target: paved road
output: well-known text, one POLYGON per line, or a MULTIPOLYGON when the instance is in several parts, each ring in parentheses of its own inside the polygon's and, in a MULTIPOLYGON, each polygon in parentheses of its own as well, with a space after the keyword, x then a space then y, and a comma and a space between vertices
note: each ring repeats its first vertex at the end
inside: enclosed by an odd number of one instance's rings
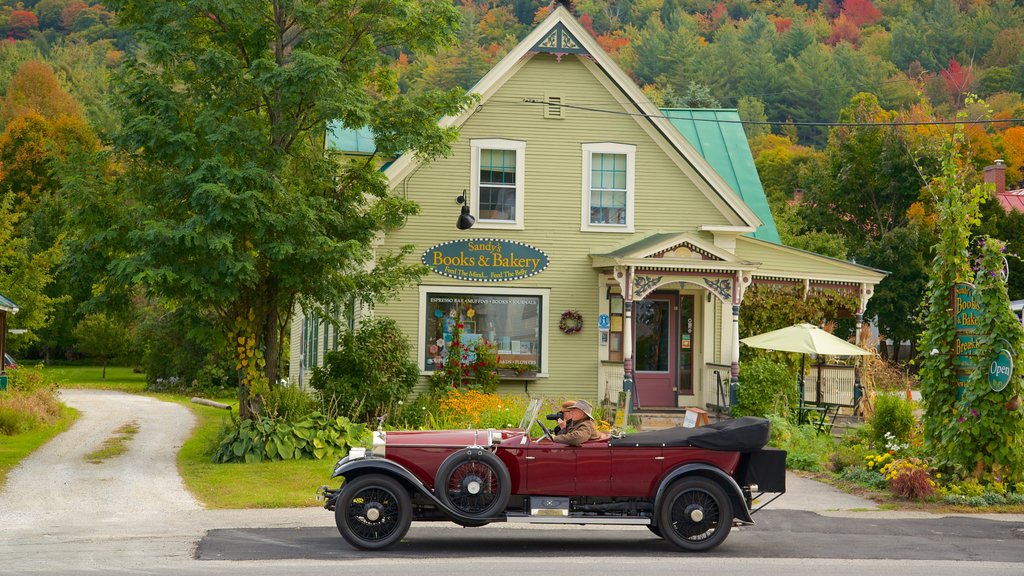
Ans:
POLYGON ((353 573, 440 575, 457 574, 550 572, 552 564, 579 564, 580 570, 619 573, 643 570, 645 575, 678 574, 682 558, 688 570, 808 576, 824 573, 841 575, 898 570, 902 576, 978 573, 994 576, 1024 575, 1024 515, 945 517, 877 510, 872 502, 842 493, 814 481, 789 476, 789 493, 755 516, 759 525, 736 530, 722 546, 708 555, 681 555, 641 527, 535 527, 498 524, 476 529, 463 529, 450 524, 414 524, 407 539, 388 553, 364 553, 349 548, 335 531, 331 514, 319 508, 221 511, 203 509, 184 489, 174 463, 175 454, 195 422, 187 408, 149 398, 104 391, 64 390, 64 401, 83 412, 74 426, 35 453, 13 472, 0 496, 0 574, 265 574, 276 575, 353 573), (140 428, 127 453, 98 465, 86 463, 83 456, 95 449, 121 425, 135 421, 140 428))

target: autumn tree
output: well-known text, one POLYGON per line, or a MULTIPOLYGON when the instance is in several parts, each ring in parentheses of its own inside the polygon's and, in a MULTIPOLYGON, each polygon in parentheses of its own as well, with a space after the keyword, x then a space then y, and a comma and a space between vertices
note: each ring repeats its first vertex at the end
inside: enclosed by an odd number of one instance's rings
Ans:
POLYGON ((462 90, 443 92, 424 90, 411 97, 398 93, 388 52, 427 53, 454 41, 460 13, 447 0, 343 0, 309 4, 226 0, 218 2, 122 0, 109 3, 141 48, 129 56, 116 81, 124 126, 115 143, 128 168, 113 190, 124 194, 122 203, 101 200, 122 208, 115 221, 96 231, 115 258, 109 272, 126 283, 139 284, 149 295, 214 315, 223 341, 236 359, 242 416, 257 414, 262 394, 277 382, 282 366, 282 351, 295 305, 323 314, 353 296, 363 302, 378 302, 421 274, 422 266, 403 264, 403 254, 374 254, 372 242, 381 231, 401 224, 417 209, 413 202, 391 191, 380 170, 381 160, 405 153, 429 159, 448 152, 456 133, 438 126, 437 118, 460 111, 467 101, 462 90), (327 157, 322 148, 324 125, 333 119, 350 128, 368 127, 374 134, 377 152, 367 160, 327 157))

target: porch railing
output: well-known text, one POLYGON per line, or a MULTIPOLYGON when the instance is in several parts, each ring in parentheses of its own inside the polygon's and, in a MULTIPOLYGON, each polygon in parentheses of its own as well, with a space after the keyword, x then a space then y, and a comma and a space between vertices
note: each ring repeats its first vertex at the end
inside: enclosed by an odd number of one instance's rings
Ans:
POLYGON ((729 394, 729 390, 731 375, 731 367, 727 364, 706 363, 704 367, 702 383, 702 395, 701 408, 708 405, 724 407, 730 405, 729 394), (719 381, 721 384, 720 388, 718 385, 719 381))
POLYGON ((816 404, 831 404, 852 407, 854 403, 855 370, 854 366, 824 364, 826 365, 811 365, 809 373, 804 378, 804 402, 816 404), (821 372, 820 391, 818 385, 818 377, 819 367, 821 372))
MULTIPOLYGON (((852 407, 855 381, 855 371, 853 366, 825 364, 821 366, 821 390, 818 394, 818 377, 819 365, 812 365, 808 374, 804 378, 804 402, 814 404, 831 404, 852 407)), ((725 406, 731 403, 729 396, 730 374, 730 366, 726 364, 706 363, 703 371, 701 405, 725 406), (720 378, 721 386, 717 386, 720 378)))

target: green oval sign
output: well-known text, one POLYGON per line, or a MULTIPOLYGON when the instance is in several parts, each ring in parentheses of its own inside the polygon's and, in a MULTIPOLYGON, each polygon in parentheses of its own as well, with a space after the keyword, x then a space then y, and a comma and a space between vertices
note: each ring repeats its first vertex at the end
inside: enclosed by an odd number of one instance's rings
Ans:
POLYGON ((1005 349, 1001 349, 997 354, 995 358, 990 365, 989 370, 989 382, 990 386, 993 391, 1000 391, 1006 388, 1012 378, 1014 365, 1011 353, 1005 349))
POLYGON ((438 274, 455 279, 488 282, 499 282, 517 280, 535 275, 543 271, 549 264, 548 256, 540 250, 530 245, 514 241, 490 238, 472 238, 438 244, 426 250, 422 257, 422 262, 438 274))

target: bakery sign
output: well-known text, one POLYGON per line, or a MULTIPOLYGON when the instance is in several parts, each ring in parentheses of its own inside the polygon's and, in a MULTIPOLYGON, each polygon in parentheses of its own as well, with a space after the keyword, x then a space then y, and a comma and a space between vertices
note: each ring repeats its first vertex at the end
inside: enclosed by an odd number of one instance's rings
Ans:
POLYGON ((499 282, 517 280, 539 274, 549 265, 548 256, 539 249, 521 242, 490 238, 473 238, 442 243, 429 248, 423 253, 422 262, 438 274, 455 279, 488 282, 499 282))

